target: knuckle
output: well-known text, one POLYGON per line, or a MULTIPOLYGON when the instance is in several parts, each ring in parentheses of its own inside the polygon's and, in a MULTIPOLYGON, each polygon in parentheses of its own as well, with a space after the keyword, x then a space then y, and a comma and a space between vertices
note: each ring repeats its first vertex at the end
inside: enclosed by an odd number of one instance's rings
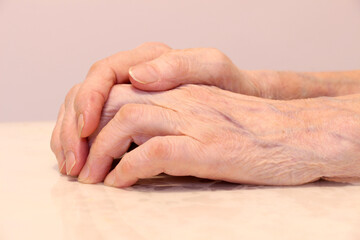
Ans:
POLYGON ((90 72, 98 71, 98 70, 103 68, 104 66, 105 64, 106 66, 105 62, 106 60, 104 59, 102 59, 97 61, 91 65, 89 73, 90 72))
POLYGON ((175 89, 181 96, 182 97, 186 98, 187 99, 193 97, 194 97, 194 92, 195 94, 194 88, 190 85, 186 84, 188 85, 183 85, 179 87, 176 89, 175 89))
POLYGON ((189 98, 194 98, 199 100, 210 101, 212 100, 212 95, 211 91, 208 86, 203 86, 191 84, 187 84, 179 87, 177 89, 182 98, 186 98, 191 99, 189 98))
POLYGON ((132 93, 132 85, 130 84, 118 84, 114 86, 113 86, 110 91, 109 93, 108 100, 109 102, 112 99, 119 99, 119 96, 126 96, 132 93))
POLYGON ((183 55, 177 53, 179 52, 171 52, 167 54, 166 54, 163 60, 164 60, 164 62, 173 68, 178 69, 183 69, 188 67, 188 63, 187 58, 183 55))
POLYGON ((100 91, 96 89, 93 89, 93 90, 87 93, 87 97, 85 98, 80 98, 82 99, 86 99, 88 103, 89 103, 94 106, 94 105, 97 106, 99 102, 102 103, 101 106, 106 102, 106 96, 100 91))
POLYGON ((130 98, 130 94, 132 90, 132 86, 129 84, 118 84, 111 88, 108 98, 103 107, 102 114, 102 116, 111 116, 111 118, 113 118, 119 110, 122 105, 128 103, 130 98))
POLYGON ((125 158, 123 162, 122 160, 121 169, 124 173, 129 173, 133 172, 135 167, 133 163, 133 161, 132 161, 128 158, 126 158, 126 160, 125 158))
POLYGON ((74 109, 77 115, 77 116, 81 113, 87 112, 87 114, 91 114, 97 112, 95 111, 101 112, 101 108, 104 104, 106 100, 106 98, 104 94, 97 90, 92 90, 92 91, 84 93, 78 94, 77 95, 74 100, 74 109))
POLYGON ((161 71, 157 71, 160 73, 171 78, 174 77, 174 78, 178 77, 185 78, 190 72, 190 66, 191 66, 189 58, 185 55, 180 54, 176 51, 172 51, 163 55, 159 60, 160 61, 154 61, 157 63, 153 66, 155 69, 160 67, 161 71))
POLYGON ((116 114, 115 119, 121 122, 128 122, 132 123, 137 121, 141 116, 143 111, 142 112, 142 107, 141 107, 137 104, 124 104, 126 105, 122 106, 118 113, 116 114))
POLYGON ((102 78, 105 79, 114 79, 115 82, 116 80, 116 74, 112 66, 114 65, 111 57, 109 57, 99 60, 92 64, 89 70, 88 76, 90 75, 97 74, 101 74, 102 78))
POLYGON ((223 52, 216 48, 208 48, 207 50, 211 57, 215 59, 219 62, 227 62, 228 60, 228 58, 223 52))
POLYGON ((70 89, 65 98, 65 102, 68 103, 69 103, 73 100, 81 85, 82 84, 77 84, 75 85, 70 89))
POLYGON ((87 76, 87 79, 94 77, 94 76, 98 78, 101 76, 102 81, 86 81, 82 84, 78 84, 79 86, 77 87, 76 94, 73 100, 74 107, 76 112, 79 113, 85 111, 91 111, 90 106, 94 106, 98 108, 103 106, 107 99, 108 93, 107 91, 110 91, 110 87, 116 83, 116 75, 107 57, 104 59, 96 62, 91 66, 87 76))
POLYGON ((214 73, 213 73, 215 78, 224 79, 226 79, 231 78, 231 74, 233 70, 234 66, 230 59, 221 51, 215 48, 210 48, 205 50, 210 54, 206 58, 211 59, 213 66, 214 73))
POLYGON ((172 144, 168 141, 167 141, 163 138, 159 137, 155 137, 149 140, 149 144, 147 144, 147 147, 146 152, 148 156, 148 159, 159 160, 165 160, 170 158, 171 156, 172 148, 172 144))

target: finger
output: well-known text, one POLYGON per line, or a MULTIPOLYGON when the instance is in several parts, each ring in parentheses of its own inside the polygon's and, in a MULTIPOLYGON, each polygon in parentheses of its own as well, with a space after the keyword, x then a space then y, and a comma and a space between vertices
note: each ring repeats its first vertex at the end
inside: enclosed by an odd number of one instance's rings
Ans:
POLYGON ((193 138, 186 136, 164 136, 160 137, 154 137, 142 145, 125 155, 113 171, 108 174, 104 182, 106 185, 118 187, 127 187, 136 183, 138 179, 149 178, 157 175, 161 173, 165 173, 176 176, 183 176, 190 175, 200 177, 205 177, 210 176, 213 170, 208 163, 204 161, 204 157, 199 155, 199 152, 201 148, 201 143, 193 138))
POLYGON ((106 125, 111 119, 113 119, 116 114, 122 106, 129 103, 148 104, 152 104, 149 100, 149 96, 152 95, 151 92, 144 92, 139 90, 135 88, 130 84, 118 84, 111 88, 107 102, 104 105, 99 123, 97 128, 88 138, 88 142, 90 147, 100 132, 106 125))
POLYGON ((96 128, 99 122, 102 108, 108 97, 110 90, 114 84, 128 82, 128 71, 130 67, 141 62, 148 61, 159 56, 170 49, 168 46, 158 43, 147 43, 149 44, 144 44, 130 51, 121 52, 109 57, 94 64, 90 69, 88 74, 77 95, 74 103, 77 117, 77 128, 78 134, 82 137, 88 137, 96 128))
POLYGON ((55 155, 57 159, 59 171, 60 173, 65 174, 66 172, 64 167, 65 165, 65 158, 63 149, 61 144, 60 135, 61 128, 65 111, 65 106, 66 105, 62 104, 59 111, 56 124, 52 133, 50 145, 52 150, 55 155))
POLYGON ((101 131, 92 145, 87 161, 79 176, 79 181, 86 183, 95 183, 103 181, 107 173, 109 172, 113 159, 122 156, 128 148, 131 142, 139 144, 145 139, 148 139, 154 136, 173 135, 178 135, 182 133, 178 130, 181 124, 181 123, 177 113, 168 109, 156 106, 140 104, 125 104, 115 116, 101 131))
POLYGON ((225 54, 216 49, 198 48, 200 49, 175 50, 168 52, 153 60, 139 64, 130 68, 129 73, 131 83, 137 88, 144 90, 148 90, 155 91, 172 89, 182 84, 192 83, 193 84, 201 84, 214 85, 227 90, 236 90, 239 86, 241 75, 238 69, 225 54))
POLYGON ((65 162, 66 174, 72 176, 77 176, 84 164, 88 153, 88 149, 87 140, 84 138, 79 138, 76 127, 76 115, 73 104, 75 96, 80 86, 77 85, 71 89, 68 94, 65 101, 65 111, 62 123, 60 134, 60 139, 64 154, 65 154, 65 162))

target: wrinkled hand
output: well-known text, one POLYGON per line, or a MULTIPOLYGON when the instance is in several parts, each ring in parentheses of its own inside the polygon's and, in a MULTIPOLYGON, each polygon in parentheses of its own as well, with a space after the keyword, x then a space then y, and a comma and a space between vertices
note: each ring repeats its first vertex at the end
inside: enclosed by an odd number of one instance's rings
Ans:
POLYGON ((61 173, 77 177, 85 163, 89 149, 86 137, 90 136, 99 127, 100 118, 105 103, 108 99, 109 93, 115 84, 131 82, 136 88, 148 91, 157 91, 171 89, 187 83, 213 85, 223 89, 238 93, 268 98, 285 99, 290 99, 303 97, 327 95, 334 95, 334 89, 351 89, 350 93, 357 90, 351 83, 344 86, 344 77, 350 83, 357 79, 358 73, 331 74, 330 78, 328 74, 312 74, 280 73, 272 71, 246 71, 240 70, 219 50, 202 48, 198 49, 174 50, 161 43, 146 43, 133 50, 119 53, 99 61, 92 66, 84 82, 72 88, 61 107, 56 125, 53 132, 51 147, 57 158, 59 167, 61 173), (333 86, 325 90, 324 86, 333 86), (332 80, 327 83, 324 79, 332 80), (342 82, 339 86, 335 83, 342 82), (318 79, 314 83, 313 79, 318 79))
POLYGON ((86 160, 88 149, 85 138, 93 134, 99 123, 102 110, 111 89, 115 84, 131 82, 135 87, 145 90, 157 91, 170 89, 186 83, 194 83, 214 85, 224 89, 251 95, 257 95, 257 90, 253 82, 245 80, 242 73, 237 68, 220 50, 204 48, 200 49, 172 50, 166 45, 159 43, 146 43, 133 50, 119 53, 97 62, 91 68, 84 82, 74 87, 70 90, 60 111, 51 142, 51 147, 56 156, 61 173, 74 176, 78 175, 86 160))
POLYGON ((328 104, 323 105, 322 100, 275 101, 237 94, 214 87, 200 85, 186 85, 164 92, 144 92, 136 89, 129 85, 120 85, 113 87, 108 101, 104 108, 101 124, 93 137, 97 137, 93 143, 86 163, 79 176, 79 180, 86 183, 96 183, 105 180, 105 184, 118 187, 125 187, 134 184, 138 179, 151 177, 163 172, 175 176, 190 175, 203 178, 216 179, 239 183, 275 185, 295 185, 310 182, 325 176, 334 176, 333 169, 344 169, 341 152, 337 147, 338 139, 335 134, 345 134, 335 115, 328 104), (113 159, 122 156, 127 150, 132 141, 140 146, 125 154, 116 168, 109 173, 113 159), (333 146, 330 150, 327 146, 333 146))
POLYGON ((164 44, 158 43, 146 43, 130 51, 120 52, 97 62, 91 67, 84 83, 76 85, 69 91, 60 109, 56 125, 53 131, 51 142, 51 150, 55 153, 58 163, 59 169, 62 174, 67 174, 73 176, 77 176, 85 163, 88 151, 88 147, 86 137, 93 133, 98 126, 103 106, 107 99, 111 88, 116 84, 129 82, 129 77, 128 72, 130 67, 145 61, 153 59, 170 50, 170 48, 164 44))

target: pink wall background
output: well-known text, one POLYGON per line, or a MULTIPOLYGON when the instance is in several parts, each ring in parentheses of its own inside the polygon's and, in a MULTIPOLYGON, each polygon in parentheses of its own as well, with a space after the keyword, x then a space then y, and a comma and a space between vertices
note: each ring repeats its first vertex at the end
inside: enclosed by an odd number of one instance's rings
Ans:
POLYGON ((223 0, 219 1, 193 0, 172 1, 158 0, 119 1, 111 0, 80 0, 76 1, 54 0, 50 1, 40 0, 0 0, 0 121, 28 121, 55 120, 59 107, 70 87, 83 80, 90 65, 97 60, 121 50, 130 49, 146 41, 161 41, 175 48, 206 47, 216 47, 226 53, 241 69, 268 69, 310 71, 360 69, 360 0, 223 0))

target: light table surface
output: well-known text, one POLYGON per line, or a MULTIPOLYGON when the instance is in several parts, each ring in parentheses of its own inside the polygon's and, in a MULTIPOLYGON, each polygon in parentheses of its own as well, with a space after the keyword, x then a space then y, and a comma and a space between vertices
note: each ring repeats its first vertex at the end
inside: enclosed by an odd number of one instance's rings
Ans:
POLYGON ((302 239, 360 239, 360 186, 322 181, 296 187, 272 187, 241 185, 187 177, 176 177, 164 176, 140 181, 137 185, 126 189, 118 189, 104 186, 103 184, 89 185, 79 183, 74 179, 58 174, 56 160, 49 147, 50 137, 54 122, 42 123, 0 123, 0 239, 302 239))

